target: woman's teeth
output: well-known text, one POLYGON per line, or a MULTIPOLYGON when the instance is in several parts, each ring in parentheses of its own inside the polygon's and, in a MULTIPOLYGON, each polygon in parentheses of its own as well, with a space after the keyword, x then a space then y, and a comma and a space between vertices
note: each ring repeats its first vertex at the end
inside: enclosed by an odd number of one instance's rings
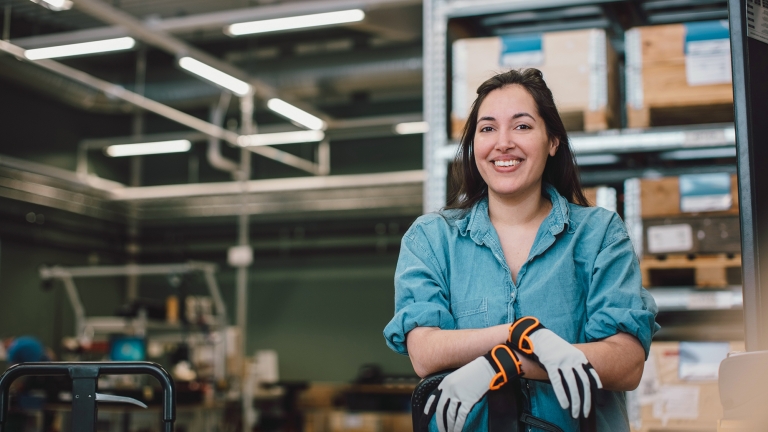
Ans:
POLYGON ((522 160, 507 160, 503 161, 494 161, 495 166, 504 167, 515 166, 522 162, 520 161, 522 160))

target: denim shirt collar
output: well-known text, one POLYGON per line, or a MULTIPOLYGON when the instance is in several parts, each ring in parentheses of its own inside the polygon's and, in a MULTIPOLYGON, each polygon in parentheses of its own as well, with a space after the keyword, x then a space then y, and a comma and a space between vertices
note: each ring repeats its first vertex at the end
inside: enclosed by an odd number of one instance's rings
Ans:
MULTIPOLYGON (((485 236, 492 227, 488 211, 488 199, 487 195, 477 203, 461 218, 456 223, 462 236, 469 234, 471 239, 480 246, 485 236)), ((550 233, 554 236, 558 235, 565 229, 565 225, 569 223, 569 212, 568 201, 551 185, 547 183, 543 183, 542 188, 544 195, 550 198, 553 207, 549 214, 542 223, 542 225, 548 224, 550 233)))

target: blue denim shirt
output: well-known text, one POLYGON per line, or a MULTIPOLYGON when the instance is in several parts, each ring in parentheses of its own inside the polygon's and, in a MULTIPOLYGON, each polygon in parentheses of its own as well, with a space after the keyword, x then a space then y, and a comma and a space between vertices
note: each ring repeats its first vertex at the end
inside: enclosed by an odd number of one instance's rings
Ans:
MULTIPOLYGON (((552 200, 552 210, 540 226, 528 258, 519 271, 516 285, 512 279, 497 234, 489 219, 487 199, 483 199, 468 211, 451 210, 420 216, 403 237, 395 277, 395 315, 383 331, 388 347, 407 356, 406 333, 419 326, 447 329, 474 329, 514 322, 518 317, 535 316, 548 328, 570 343, 594 342, 622 332, 633 335, 641 342, 647 357, 652 336, 659 328, 655 321, 657 308, 651 295, 642 287, 639 264, 623 222, 616 213, 598 207, 584 207, 567 202, 552 186, 545 184, 542 192, 552 200)), ((524 390, 532 415, 556 424, 565 431, 578 431, 578 422, 570 417, 569 411, 561 409, 550 384, 524 379, 524 390)), ((629 431, 624 392, 599 391, 596 397, 598 430, 616 432, 629 431)), ((464 431, 487 431, 487 406, 484 398, 470 413, 464 431)), ((433 420, 430 430, 436 430, 433 420)))

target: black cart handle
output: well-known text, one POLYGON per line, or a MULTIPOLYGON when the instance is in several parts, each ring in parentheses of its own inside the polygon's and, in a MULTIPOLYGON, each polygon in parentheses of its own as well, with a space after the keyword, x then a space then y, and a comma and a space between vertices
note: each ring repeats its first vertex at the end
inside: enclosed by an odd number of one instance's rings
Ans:
POLYGON ((4 431, 4 426, 7 416, 9 401, 9 390, 12 383, 18 378, 24 376, 41 376, 64 375, 69 376, 73 382, 73 396, 72 400, 73 414, 73 432, 94 432, 95 428, 96 402, 97 397, 96 390, 97 379, 101 375, 150 375, 159 381, 163 389, 163 410, 164 432, 173 432, 173 426, 175 419, 175 387, 172 378, 160 365, 150 362, 40 362, 38 363, 23 363, 13 366, 6 370, 0 378, 0 432, 4 431))

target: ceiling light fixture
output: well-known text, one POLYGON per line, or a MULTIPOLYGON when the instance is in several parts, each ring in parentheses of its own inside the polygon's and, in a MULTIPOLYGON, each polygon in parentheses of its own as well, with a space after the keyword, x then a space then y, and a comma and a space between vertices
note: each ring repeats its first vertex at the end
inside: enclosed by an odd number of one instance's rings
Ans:
POLYGON ((247 22, 232 24, 226 27, 224 32, 231 36, 280 31, 322 26, 335 25, 362 21, 365 17, 365 13, 359 9, 348 10, 299 16, 247 22))
POLYGON ((317 142, 322 141, 325 137, 325 133, 320 130, 309 130, 305 131, 297 131, 277 133, 246 135, 238 137, 238 144, 244 147, 273 145, 317 142))
POLYGON ((40 48, 25 50, 24 55, 28 60, 35 60, 83 55, 131 49, 135 46, 135 40, 130 37, 120 37, 122 38, 111 39, 89 42, 64 45, 40 48))
POLYGON ((423 134, 429 131, 429 124, 425 121, 420 122, 412 122, 400 123, 396 125, 394 129, 396 133, 401 135, 414 134, 423 134))
POLYGON ((35 3, 39 4, 51 10, 55 11, 59 11, 71 9, 73 5, 73 2, 69 0, 30 0, 35 3))
POLYGON ((187 152, 191 147, 190 140, 173 140, 171 141, 152 142, 146 143, 124 144, 108 146, 104 149, 104 153, 111 157, 120 157, 159 154, 187 152))
POLYGON ((218 85, 227 89, 242 97, 251 91, 251 86, 247 83, 197 60, 190 57, 181 57, 178 62, 180 67, 218 85))
POLYGON ((277 98, 271 98, 267 103, 268 108, 278 114, 300 125, 313 130, 324 130, 327 126, 325 122, 321 119, 286 102, 277 98))

